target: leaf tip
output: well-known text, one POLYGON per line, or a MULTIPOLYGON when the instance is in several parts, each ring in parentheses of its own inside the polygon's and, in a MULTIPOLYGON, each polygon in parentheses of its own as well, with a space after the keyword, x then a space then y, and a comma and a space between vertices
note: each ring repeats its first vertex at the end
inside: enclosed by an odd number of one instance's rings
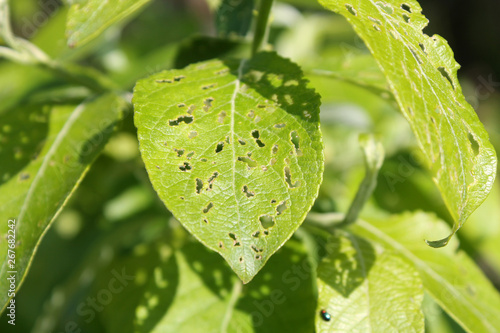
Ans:
POLYGON ((441 248, 447 245, 454 234, 455 233, 453 233, 448 236, 447 237, 440 240, 433 241, 425 240, 426 244, 434 248, 441 248))

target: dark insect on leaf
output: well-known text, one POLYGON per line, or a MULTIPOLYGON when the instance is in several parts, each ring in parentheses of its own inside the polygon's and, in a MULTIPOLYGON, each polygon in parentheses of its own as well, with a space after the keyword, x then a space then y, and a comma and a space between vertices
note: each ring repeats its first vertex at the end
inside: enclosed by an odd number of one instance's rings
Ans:
POLYGON ((327 322, 331 320, 331 315, 325 310, 321 310, 320 313, 321 317, 324 321, 328 321, 327 322))

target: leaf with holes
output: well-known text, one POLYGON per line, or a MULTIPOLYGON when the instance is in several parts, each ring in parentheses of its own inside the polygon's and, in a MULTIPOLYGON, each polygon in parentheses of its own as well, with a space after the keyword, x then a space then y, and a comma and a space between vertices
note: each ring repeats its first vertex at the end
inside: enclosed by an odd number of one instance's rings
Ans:
MULTIPOLYGON (((18 279, 18 289, 27 271, 42 236, 54 218, 64 205, 85 174, 92 162, 113 132, 114 127, 120 118, 126 102, 120 97, 111 93, 87 100, 78 106, 70 105, 58 106, 42 105, 12 110, 1 115, 2 125, 12 130, 2 137, 3 149, 15 153, 16 162, 5 168, 0 168, 0 178, 4 182, 0 188, 0 219, 4 221, 15 220, 17 242, 15 249, 16 254, 15 267, 18 279)), ((9 265, 7 236, 10 230, 7 223, 0 224, 0 257, 3 258, 0 274, 0 303, 2 307, 7 304, 9 285, 7 278, 9 271, 13 270, 9 265)))
POLYGON ((135 119, 142 155, 152 183, 161 198, 180 222, 205 245, 221 254, 244 282, 250 281, 276 250, 280 248, 300 225, 316 198, 323 171, 323 146, 319 129, 319 95, 309 88, 299 67, 273 53, 260 53, 250 60, 214 60, 192 65, 184 69, 161 72, 138 82, 134 92, 135 119))
POLYGON ((443 234, 449 233, 449 228, 446 223, 432 215, 419 212, 420 213, 408 213, 394 216, 388 219, 367 221, 358 221, 351 229, 355 234, 378 243, 390 250, 396 251, 414 265, 421 277, 424 288, 447 313, 468 332, 500 332, 500 295, 488 279, 470 257, 463 252, 458 250, 458 241, 452 239, 448 247, 436 250, 427 246, 422 240, 436 230, 443 234))
POLYGON ((450 235, 438 241, 427 242, 432 246, 438 247, 444 246, 470 215, 484 200, 490 191, 496 175, 496 155, 485 130, 474 111, 464 98, 457 76, 459 66, 453 58, 453 54, 446 41, 439 36, 429 37, 421 32, 428 22, 421 12, 421 8, 415 0, 400 1, 392 0, 381 1, 367 0, 353 0, 348 2, 335 0, 319 0, 324 6, 346 17, 357 33, 365 42, 384 73, 403 114, 410 124, 425 158, 428 167, 455 221, 455 225, 450 235))
POLYGON ((424 332, 424 318, 420 308, 422 303, 424 294, 420 277, 414 267, 392 251, 353 235, 340 231, 332 236, 328 244, 329 255, 323 259, 318 268, 318 291, 319 295, 316 322, 317 332, 391 332, 397 327, 399 331, 410 332, 424 332))
POLYGON ((132 15, 151 1, 149 0, 109 0, 105 1, 97 0, 85 0, 81 1, 73 1, 69 10, 67 19, 66 32, 68 39, 68 45, 71 47, 79 46, 88 42, 95 38, 111 25, 132 15))

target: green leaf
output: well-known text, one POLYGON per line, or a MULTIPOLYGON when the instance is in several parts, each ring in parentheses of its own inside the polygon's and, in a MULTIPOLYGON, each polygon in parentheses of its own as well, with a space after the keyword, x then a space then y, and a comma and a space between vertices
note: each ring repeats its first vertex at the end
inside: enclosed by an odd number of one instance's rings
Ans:
POLYGON ((1 305, 4 306, 8 300, 8 290, 7 271, 17 270, 17 287, 18 289, 29 266, 41 237, 54 218, 66 202, 111 134, 124 106, 123 99, 113 94, 107 94, 87 101, 77 106, 30 106, 14 109, 2 115, 3 132, 1 151, 14 152, 14 159, 9 166, 1 168, 3 184, 0 188, 0 220, 16 219, 16 227, 15 268, 8 267, 7 254, 7 238, 8 226, 6 222, 0 226, 0 231, 3 241, 0 250, 0 255, 3 259, 0 274, 1 305))
POLYGON ((178 271, 175 278, 167 267, 161 266, 155 268, 155 277, 151 279, 141 303, 137 308, 135 323, 137 332, 185 333, 204 332, 242 332, 251 333, 293 332, 302 333, 311 332, 314 317, 315 301, 306 251, 297 240, 291 240, 270 260, 274 263, 265 267, 252 283, 243 286, 216 254, 203 248, 201 244, 191 242, 184 245, 175 255, 178 271))
POLYGON ((254 4, 254 0, 239 1, 229 0, 223 0, 216 13, 216 26, 217 32, 220 37, 226 37, 234 35, 239 36, 245 36, 250 28, 253 17, 254 4))
POLYGON ((142 155, 153 186, 168 208, 185 227, 205 245, 221 254, 245 283, 252 279, 276 250, 280 248, 300 225, 317 195, 323 169, 323 148, 319 126, 319 96, 308 87, 299 67, 273 53, 261 53, 251 60, 209 61, 190 66, 184 69, 161 72, 138 82, 134 94, 135 118, 142 155))
POLYGON ((453 234, 460 228, 470 215, 484 200, 490 191, 496 175, 496 154, 488 139, 488 135, 471 106, 466 102, 457 78, 458 65, 453 58, 453 54, 446 41, 438 35, 430 37, 421 32, 428 22, 421 13, 421 9, 417 1, 411 0, 403 2, 394 0, 378 1, 353 0, 349 2, 334 0, 319 0, 325 7, 345 16, 369 48, 383 72, 403 114, 410 124, 420 147, 424 154, 426 163, 455 221, 455 225, 451 234, 439 241, 428 242, 430 246, 439 247, 446 245, 453 234))
POLYGON ((421 241, 431 232, 438 230, 444 234, 449 232, 448 225, 433 215, 422 213, 405 213, 386 220, 365 222, 360 220, 352 229, 359 236, 378 242, 387 248, 396 251, 412 263, 419 272, 425 289, 448 314, 468 332, 500 332, 500 295, 471 259, 462 251, 457 250, 458 242, 452 240, 447 248, 434 249, 427 246, 421 241))
POLYGON ((68 40, 68 46, 75 47, 84 44, 95 38, 111 25, 132 15, 151 1, 149 0, 110 0, 106 1, 94 0, 83 0, 72 3, 67 18, 66 33, 68 40))
POLYGON ((412 332, 424 332, 424 318, 420 309, 424 295, 421 281, 417 271, 404 259, 390 250, 386 250, 361 238, 339 231, 331 237, 328 246, 329 255, 323 260, 318 268, 318 287, 319 297, 316 324, 317 332, 392 332, 396 327, 399 331, 412 332), (323 318, 321 311, 326 311, 332 318, 328 321, 323 318))

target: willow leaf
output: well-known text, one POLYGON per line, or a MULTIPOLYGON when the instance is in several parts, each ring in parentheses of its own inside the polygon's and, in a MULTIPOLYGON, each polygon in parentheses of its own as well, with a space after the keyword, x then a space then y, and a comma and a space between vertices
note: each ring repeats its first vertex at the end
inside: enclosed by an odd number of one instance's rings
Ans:
POLYGON ((370 50, 384 74, 404 116, 409 122, 420 147, 424 154, 426 163, 455 221, 455 225, 450 235, 438 241, 427 242, 432 246, 439 247, 446 245, 453 234, 460 228, 470 215, 484 200, 490 191, 496 175, 496 154, 489 140, 488 135, 473 109, 464 98, 457 76, 458 65, 454 59, 452 51, 444 39, 436 35, 429 37, 422 32, 428 21, 421 13, 421 7, 416 0, 401 1, 391 0, 382 1, 364 0, 340 1, 336 0, 319 0, 322 5, 344 16, 354 28, 370 50))
POLYGON ((261 53, 249 60, 212 60, 192 65, 182 70, 163 71, 137 83, 134 93, 135 118, 142 156, 154 187, 168 208, 185 227, 205 245, 221 254, 244 282, 250 281, 276 250, 280 248, 300 225, 317 195, 323 169, 323 148, 319 126, 319 95, 308 87, 299 67, 273 53, 261 53))
POLYGON ((385 249, 356 236, 346 233, 337 232, 331 238, 328 245, 329 254, 320 264, 318 270, 318 288, 319 296, 316 323, 317 332, 396 332, 395 327, 398 331, 411 332, 424 332, 424 318, 420 309, 424 295, 421 281, 418 273, 412 265, 393 251, 385 249))
POLYGON ((380 244, 387 248, 397 252, 411 262, 420 274, 424 288, 449 315, 468 332, 500 332, 500 295, 470 257, 458 248, 458 241, 452 240, 447 248, 433 249, 425 245, 422 241, 434 229, 444 234, 449 232, 449 228, 446 223, 432 215, 419 212, 420 213, 406 213, 382 220, 364 221, 359 220, 352 230, 355 234, 380 244))

